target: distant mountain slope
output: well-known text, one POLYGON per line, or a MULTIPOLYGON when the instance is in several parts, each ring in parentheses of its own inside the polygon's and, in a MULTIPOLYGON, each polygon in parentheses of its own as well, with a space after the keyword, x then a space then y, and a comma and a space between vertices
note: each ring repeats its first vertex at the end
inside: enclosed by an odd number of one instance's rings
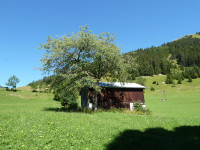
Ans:
POLYGON ((176 59, 178 64, 183 66, 188 67, 195 65, 200 66, 200 35, 196 34, 194 35, 192 35, 170 43, 166 44, 169 48, 170 55, 171 53, 172 55, 172 59, 176 59))
POLYGON ((200 32, 197 32, 199 33, 184 36, 184 37, 173 41, 162 45, 158 47, 153 47, 144 49, 140 49, 124 54, 124 57, 130 57, 135 58, 138 65, 137 69, 136 70, 130 69, 129 73, 133 76, 151 76, 155 74, 167 74, 171 72, 171 69, 177 69, 182 70, 186 67, 189 67, 196 66, 200 67, 200 32))
POLYGON ((200 40, 200 32, 195 33, 197 34, 193 34, 187 35, 183 38, 189 38, 187 37, 194 38, 199 38, 200 40))
POLYGON ((175 41, 180 40, 186 38, 199 38, 200 40, 200 32, 195 33, 197 34, 190 34, 178 39, 174 40, 175 41))

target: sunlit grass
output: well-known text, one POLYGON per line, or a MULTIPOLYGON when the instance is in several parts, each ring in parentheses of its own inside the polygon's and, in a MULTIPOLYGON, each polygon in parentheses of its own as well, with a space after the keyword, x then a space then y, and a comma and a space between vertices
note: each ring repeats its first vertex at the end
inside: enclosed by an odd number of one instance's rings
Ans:
POLYGON ((32 93, 28 87, 18 89, 18 92, 14 92, 0 91, 0 149, 107 149, 106 145, 110 143, 122 132, 126 130, 137 130, 142 132, 150 128, 162 128, 168 131, 173 131, 175 127, 186 126, 200 126, 200 100, 199 96, 200 92, 199 86, 200 80, 196 79, 191 84, 184 80, 184 84, 173 87, 169 85, 160 84, 166 78, 163 76, 156 77, 148 77, 146 85, 148 87, 152 86, 152 83, 155 79, 159 81, 159 85, 154 85, 156 90, 151 92, 148 88, 145 92, 146 106, 153 111, 153 115, 150 116, 146 115, 137 115, 121 113, 105 112, 90 114, 67 112, 45 111, 45 108, 56 108, 60 107, 60 104, 52 100, 54 95, 42 93, 32 93), (163 86, 165 90, 167 101, 160 101, 161 97, 161 91, 163 86))

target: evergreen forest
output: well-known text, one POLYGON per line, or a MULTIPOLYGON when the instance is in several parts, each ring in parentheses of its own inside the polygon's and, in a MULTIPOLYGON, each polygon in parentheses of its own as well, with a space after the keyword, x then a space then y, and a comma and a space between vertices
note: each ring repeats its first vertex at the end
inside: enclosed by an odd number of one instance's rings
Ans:
POLYGON ((123 54, 124 57, 128 64, 129 63, 134 63, 130 61, 134 61, 137 65, 133 67, 131 67, 128 71, 130 80, 134 80, 136 78, 134 77, 143 76, 151 76, 161 74, 165 74, 163 75, 171 74, 168 76, 172 76, 174 79, 181 78, 195 78, 200 77, 200 32, 195 33, 197 34, 188 35, 181 38, 168 43, 162 44, 161 46, 157 47, 152 47, 144 49, 140 49, 123 54))

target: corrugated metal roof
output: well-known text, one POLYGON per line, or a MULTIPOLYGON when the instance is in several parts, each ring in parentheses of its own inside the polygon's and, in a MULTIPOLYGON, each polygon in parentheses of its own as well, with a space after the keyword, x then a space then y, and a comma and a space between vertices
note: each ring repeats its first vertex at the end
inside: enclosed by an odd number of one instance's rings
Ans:
POLYGON ((146 87, 136 83, 128 83, 114 82, 99 82, 99 86, 104 87, 109 87, 124 88, 140 88, 145 89, 146 87))

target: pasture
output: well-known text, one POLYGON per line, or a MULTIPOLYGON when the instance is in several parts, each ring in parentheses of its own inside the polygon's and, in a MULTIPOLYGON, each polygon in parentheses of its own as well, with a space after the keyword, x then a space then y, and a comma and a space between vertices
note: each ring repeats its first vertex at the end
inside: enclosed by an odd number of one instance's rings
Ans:
POLYGON ((18 88, 18 92, 0 91, 0 149, 51 149, 86 149, 137 149, 199 149, 200 145, 200 79, 196 79, 191 83, 184 81, 182 85, 176 85, 175 87, 171 87, 171 85, 164 85, 160 84, 164 77, 149 77, 146 82, 147 87, 155 86, 156 91, 150 91, 150 89, 146 89, 145 93, 146 105, 153 113, 152 115, 138 115, 115 112, 99 112, 91 114, 68 112, 57 112, 55 108, 60 107, 60 104, 52 100, 53 98, 52 94, 38 93, 32 93, 30 89, 27 87, 18 88), (160 101, 162 89, 165 89, 167 101, 160 101), (150 84, 155 80, 160 81, 158 86, 150 84))

